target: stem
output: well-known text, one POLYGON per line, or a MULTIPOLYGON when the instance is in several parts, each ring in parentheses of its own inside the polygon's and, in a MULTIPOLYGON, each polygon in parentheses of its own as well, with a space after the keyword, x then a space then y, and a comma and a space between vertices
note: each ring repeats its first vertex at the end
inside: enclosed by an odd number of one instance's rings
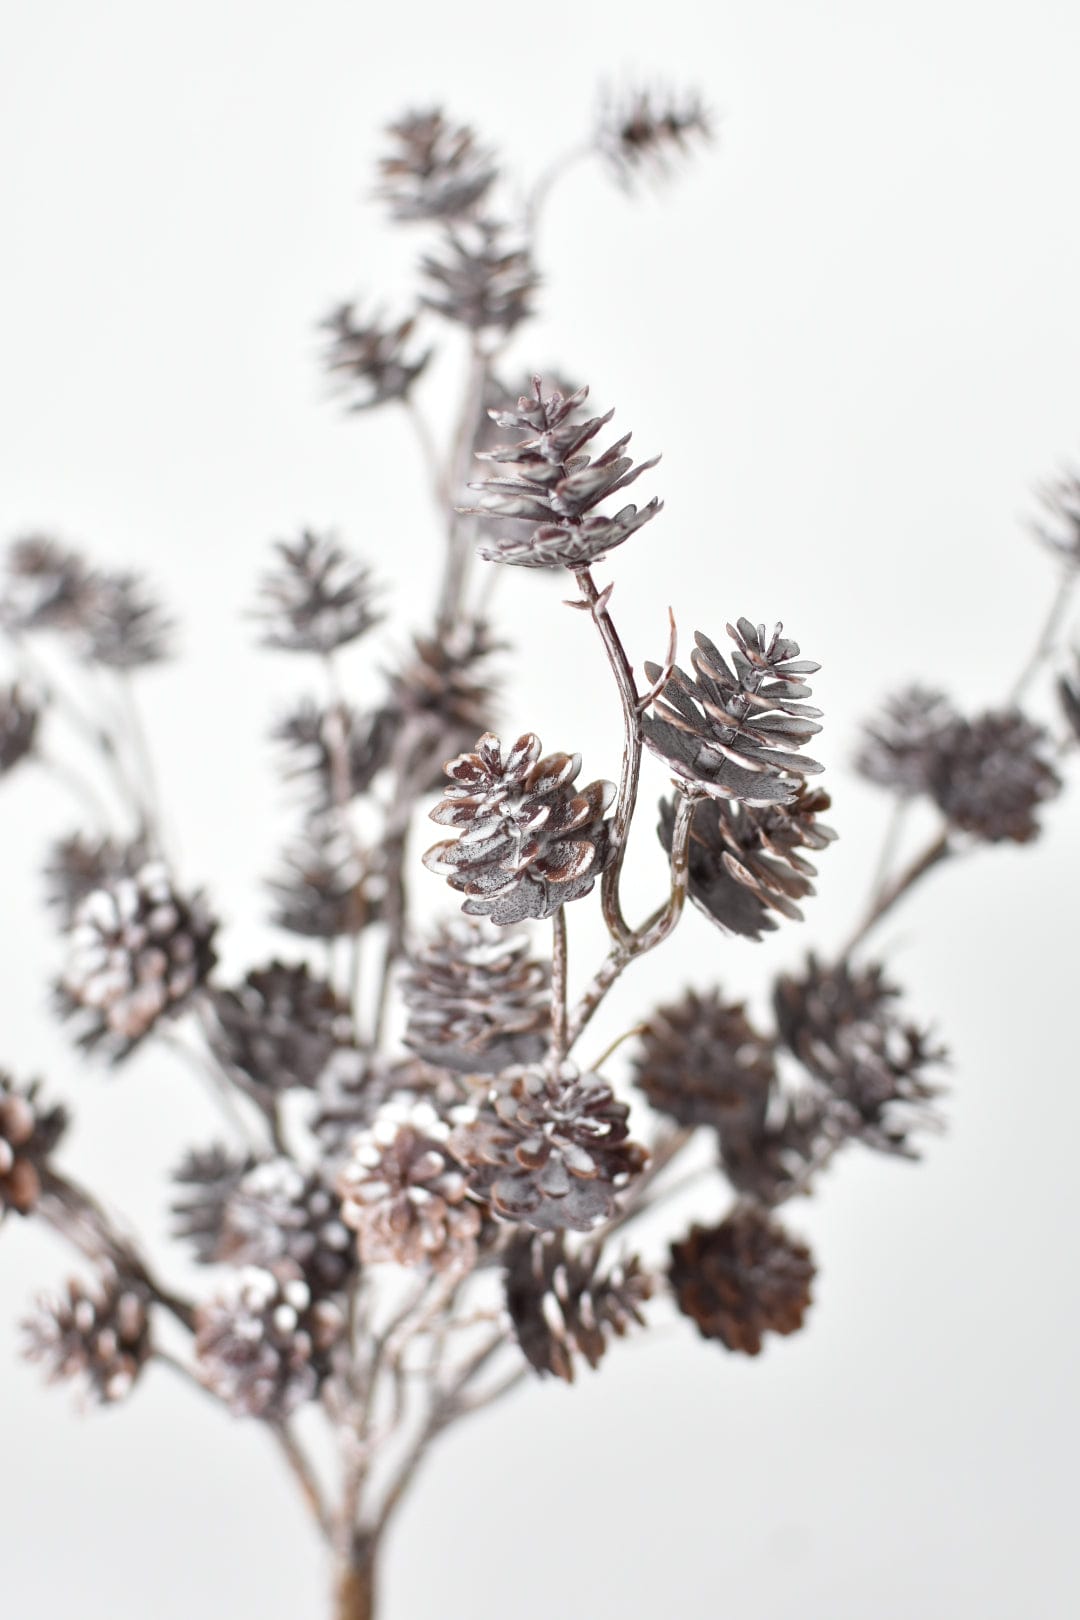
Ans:
POLYGON ((374 1585, 374 1559, 376 1544, 374 1539, 359 1534, 354 1537, 349 1551, 339 1560, 334 1583, 334 1620, 373 1620, 375 1612, 374 1585))
POLYGON ((403 401, 409 420, 415 434, 421 457, 428 474, 433 498, 440 517, 445 517, 448 508, 451 504, 452 496, 446 487, 446 481, 439 453, 429 423, 411 392, 404 396, 403 401))
MULTIPOLYGON (((490 361, 474 337, 470 355, 469 372, 447 477, 451 498, 456 499, 468 482, 473 463, 476 428, 488 379, 490 361)), ((436 616, 438 633, 445 635, 457 621, 461 612, 470 557, 472 520, 468 515, 451 510, 447 546, 436 616)))
POLYGON ((885 890, 890 872, 900 843, 903 826, 912 802, 907 798, 897 798, 894 802, 889 816, 870 888, 870 902, 875 902, 885 890))
POLYGON ((1025 692, 1043 664, 1052 652, 1076 582, 1078 570, 1070 563, 1063 571, 1034 649, 1013 686, 1008 697, 1009 707, 1018 707, 1025 692))
POLYGON ((592 141, 570 148, 545 168, 534 182, 528 194, 525 205, 525 226, 531 253, 535 256, 541 215, 554 186, 575 164, 593 155, 596 149, 592 141))
POLYGON ((846 961, 877 924, 928 871, 954 853, 949 843, 950 828, 946 827, 887 888, 876 897, 863 919, 840 952, 840 962, 846 961))
POLYGON ((558 1065, 565 1058, 567 1049, 567 928, 564 904, 560 905, 553 916, 553 946, 551 987, 552 1009, 552 1060, 558 1065))
POLYGON ((624 1196, 619 1209, 595 1236, 601 1245, 615 1232, 639 1216, 658 1199, 647 1199, 645 1195, 656 1181, 691 1141, 694 1133, 690 1128, 680 1128, 661 1138, 652 1149, 648 1166, 624 1196))
POLYGON ((312 1467, 287 1422, 283 1420, 268 1426, 299 1486, 303 1497, 324 1537, 329 1541, 332 1537, 332 1522, 312 1467))

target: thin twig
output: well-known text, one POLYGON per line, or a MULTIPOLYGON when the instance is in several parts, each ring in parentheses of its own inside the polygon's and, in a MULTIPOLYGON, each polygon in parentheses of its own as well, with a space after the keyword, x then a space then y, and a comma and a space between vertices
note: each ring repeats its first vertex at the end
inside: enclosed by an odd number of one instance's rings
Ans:
POLYGON ((560 905, 553 915, 553 946, 551 976, 552 1036, 552 1056, 555 1063, 561 1063, 567 1053, 567 925, 564 905, 560 905))
POLYGON ((285 1420, 267 1425, 300 1488, 301 1493, 327 1543, 333 1544, 334 1534, 333 1520, 325 1503, 312 1466, 288 1424, 285 1420))
POLYGON ((880 921, 915 885, 927 872, 954 853, 949 841, 950 828, 946 827, 898 876, 888 887, 878 894, 864 917, 839 953, 841 961, 846 961, 880 921))
POLYGON ((1037 641, 1031 655, 1015 681, 1007 699, 1009 707, 1018 707, 1031 682, 1038 673, 1043 663, 1051 656, 1074 589, 1080 572, 1075 564, 1069 563, 1064 568, 1037 641))

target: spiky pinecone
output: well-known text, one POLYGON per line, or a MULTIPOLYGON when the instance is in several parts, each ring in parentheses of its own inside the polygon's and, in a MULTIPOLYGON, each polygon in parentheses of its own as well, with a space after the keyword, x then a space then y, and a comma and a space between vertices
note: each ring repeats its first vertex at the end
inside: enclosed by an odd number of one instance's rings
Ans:
POLYGON ((216 927, 200 894, 186 900, 175 891, 164 865, 151 861, 131 877, 123 877, 89 895, 78 907, 70 932, 68 965, 58 988, 64 1012, 84 1015, 80 1043, 90 1049, 102 1043, 115 1062, 127 1055, 161 1018, 178 1012, 205 979, 216 959, 211 943, 216 927))
POLYGON ((772 1207, 795 1195, 809 1193, 814 1173, 826 1164, 843 1137, 838 1135, 834 1109, 816 1086, 773 1094, 766 1117, 755 1122, 749 1118, 739 1125, 733 1122, 719 1134, 720 1164, 733 1189, 761 1203, 772 1207))
POLYGON ((96 1287, 87 1287, 77 1279, 69 1280, 65 1296, 39 1296, 34 1314, 24 1322, 26 1358, 42 1364, 49 1382, 79 1379, 89 1400, 101 1404, 113 1404, 127 1397, 152 1352, 149 1312, 145 1292, 139 1285, 122 1278, 111 1268, 100 1276, 96 1287))
POLYGON ((547 1047, 551 1026, 550 968, 529 956, 527 939, 495 931, 472 919, 458 918, 441 926, 410 954, 408 970, 402 981, 402 993, 408 1015, 405 1044, 432 1062, 450 1069, 492 1075, 511 1065, 537 1062, 547 1047))
POLYGON ((199 1306, 196 1316, 196 1357, 202 1381, 237 1415, 280 1421, 315 1396, 330 1367, 330 1353, 345 1329, 341 1307, 328 1300, 313 1301, 308 1285, 298 1277, 279 1277, 264 1269, 245 1268, 230 1290, 199 1306))
POLYGON ((479 546, 483 559, 529 567, 583 569, 591 566, 662 510, 657 497, 641 509, 629 504, 611 516, 594 511, 599 504, 656 465, 660 457, 635 465, 624 452, 631 435, 625 435, 594 460, 584 449, 615 413, 582 420, 578 413, 589 391, 585 386, 567 397, 556 391, 544 396, 540 377, 533 377, 533 397, 521 396, 515 410, 491 413, 500 429, 521 431, 526 437, 514 444, 482 452, 478 458, 513 468, 508 476, 493 477, 469 486, 481 493, 482 503, 473 510, 483 517, 530 523, 534 527, 479 546))
POLYGON ((482 1216, 479 1205, 467 1198, 468 1179, 447 1148, 448 1127, 427 1103, 390 1103, 379 1113, 370 1129, 354 1138, 337 1182, 343 1221, 357 1233, 358 1252, 363 1263, 393 1262, 403 1265, 431 1264, 437 1270, 470 1270, 475 1263, 482 1216))
POLYGON ((1045 730, 1015 709, 981 714, 972 721, 957 719, 943 735, 930 772, 929 791, 951 823, 985 842, 1029 842, 1041 831, 1034 814, 1039 805, 1059 793, 1062 783, 1051 763, 1051 740, 1045 730))
POLYGON ((1035 536, 1073 565, 1080 564, 1080 476, 1075 470, 1066 468, 1058 478, 1047 483, 1037 492, 1044 510, 1045 517, 1033 525, 1035 536))
POLYGON ((41 711, 25 694, 17 683, 0 690, 0 777, 7 773, 33 752, 41 711))
POLYGON ((216 1144, 207 1149, 191 1149, 173 1172, 172 1179, 186 1190, 171 1206, 175 1217, 174 1236, 192 1242, 198 1262, 205 1265, 217 1263, 220 1257, 226 1207, 231 1197, 256 1162, 249 1154, 238 1154, 216 1144))
POLYGON ((64 928, 70 928, 81 903, 99 889, 110 888, 122 879, 132 879, 151 859, 149 847, 143 838, 120 842, 107 838, 92 840, 79 832, 53 844, 44 870, 47 902, 59 910, 64 928))
POLYGON ((302 699, 273 726, 272 738, 283 745, 288 762, 283 774, 287 781, 300 781, 309 789, 316 814, 340 806, 369 791, 376 776, 389 763, 393 733, 391 716, 385 711, 362 712, 349 705, 335 704, 326 708, 310 699, 302 699))
POLYGON ((382 619, 374 607, 375 591, 369 569, 343 549, 334 538, 305 530, 296 543, 278 542, 275 547, 279 558, 278 565, 265 573, 261 581, 258 614, 264 625, 263 644, 277 649, 326 654, 362 636, 382 619))
POLYGON ((646 1326, 642 1308, 653 1292, 653 1282, 634 1255, 600 1275, 598 1253, 590 1246, 569 1253, 562 1232, 541 1234, 521 1234, 508 1248, 505 1271, 506 1302, 517 1340, 529 1364, 541 1375, 550 1374, 573 1383, 577 1355, 595 1370, 607 1347, 609 1334, 622 1337, 632 1325, 646 1326))
POLYGON ((609 825, 603 816, 616 793, 613 784, 597 780, 578 792, 573 788, 581 766, 580 756, 557 753, 541 758, 541 740, 533 733, 519 737, 504 760, 499 739, 488 732, 477 741, 476 750, 451 761, 446 770, 453 784, 431 814, 432 821, 455 828, 461 836, 433 846, 423 857, 427 868, 447 877, 450 886, 467 896, 463 909, 467 915, 486 916, 500 926, 551 916, 561 905, 588 893, 610 858, 609 825))
POLYGON ((881 714, 863 725, 863 742, 855 761, 856 768, 864 778, 903 796, 928 791, 944 739, 959 717, 948 698, 939 691, 916 684, 902 690, 886 700, 881 714))
POLYGON ((556 1076, 535 1068, 511 1070, 500 1076, 473 1117, 456 1127, 449 1140, 452 1153, 471 1170, 470 1187, 499 1216, 539 1230, 569 1229, 587 1231, 612 1214, 619 1191, 645 1166, 647 1153, 629 1138, 627 1105, 617 1100, 608 1084, 595 1074, 581 1074, 571 1063, 564 1063, 556 1076))
POLYGON ((798 1331, 811 1300, 811 1284, 816 1271, 808 1248, 755 1205, 742 1205, 716 1227, 693 1226, 685 1239, 671 1246, 670 1280, 679 1309, 694 1321, 703 1337, 720 1340, 729 1350, 757 1356, 766 1332, 787 1335, 798 1331))
POLYGON ((411 655, 399 669, 390 672, 388 702, 383 712, 385 729, 396 737, 409 736, 408 757, 402 759, 402 776, 423 793, 436 791, 443 785, 444 763, 471 747, 475 739, 491 725, 496 706, 496 687, 485 665, 502 645, 493 638, 486 622, 465 620, 452 626, 440 638, 414 637, 411 655))
POLYGON ((480 145, 471 127, 452 125, 438 107, 410 112, 386 128, 395 146, 378 164, 382 183, 378 194, 388 202, 392 217, 399 222, 458 218, 471 213, 486 194, 498 174, 490 151, 480 145))
POLYGON ((271 920, 277 926, 302 937, 328 939, 358 934, 378 917, 379 901, 374 874, 367 860, 336 815, 325 813, 308 817, 301 834, 284 849, 282 858, 284 870, 267 884, 276 902, 271 920))
POLYGON ((285 1277, 300 1275, 317 1301, 341 1290, 355 1270, 355 1247, 341 1219, 340 1202, 327 1184, 315 1173, 306 1172, 289 1158, 277 1158, 251 1166, 231 1190, 223 1207, 216 1259, 239 1266, 254 1266, 285 1277))
POLYGON ((6 576, 0 601, 0 621, 18 631, 45 629, 68 630, 81 624, 90 593, 91 573, 82 555, 45 535, 29 535, 13 542, 7 553, 6 576))
POLYGON ((761 1130, 776 1075, 773 1043, 755 1029, 746 1016, 744 1003, 727 1003, 716 988, 702 995, 689 989, 679 1002, 660 1007, 649 1017, 634 1064, 634 1080, 652 1105, 684 1126, 712 1125, 722 1133, 761 1130))
POLYGON ((594 140, 597 149, 607 161, 618 183, 629 191, 636 179, 645 174, 658 181, 669 178, 679 159, 685 157, 694 140, 712 141, 712 119, 697 93, 635 88, 616 100, 607 96, 601 106, 594 140))
POLYGON ((432 289, 420 298, 426 307, 476 332, 498 330, 507 334, 532 313, 532 296, 539 282, 524 239, 507 242, 507 227, 493 220, 475 220, 446 226, 441 258, 429 253, 421 258, 421 268, 432 289))
POLYGON ((98 571, 91 576, 81 617, 81 653, 85 660, 118 670, 128 671, 162 661, 170 655, 176 625, 150 592, 143 577, 132 571, 112 572, 98 571))
POLYGON ((42 1191, 42 1174, 49 1156, 61 1138, 68 1122, 66 1111, 60 1106, 46 1107, 39 1101, 37 1081, 21 1087, 0 1070, 0 1220, 9 1210, 25 1216, 36 1207, 42 1191))
POLYGON ((277 1093, 296 1087, 314 1087, 335 1049, 351 1040, 351 1016, 348 1006, 328 982, 312 974, 306 964, 288 964, 275 960, 264 969, 250 971, 236 989, 213 989, 210 1000, 217 1022, 210 1041, 216 1054, 227 1067, 238 1069, 263 1092, 277 1093))
MULTIPOLYGON (((643 721, 645 742, 679 778, 712 797, 737 799, 748 805, 788 803, 796 798, 803 776, 822 770, 818 763, 795 752, 821 727, 816 723, 821 711, 805 703, 812 690, 802 677, 821 666, 799 658, 799 644, 781 636, 778 623, 771 634, 742 617, 726 630, 735 642, 731 668, 710 639, 698 632, 692 659, 696 681, 677 666, 643 721)), ((662 672, 657 664, 645 665, 649 680, 657 682, 662 672)))
POLYGON ((431 358, 433 351, 430 347, 417 355, 408 355, 407 350, 416 326, 416 316, 410 316, 395 324, 384 325, 379 312, 367 319, 357 319, 355 304, 347 301, 333 310, 320 325, 330 338, 323 356, 324 367, 351 412, 363 411, 391 401, 404 400, 431 358))
POLYGON ((406 1089, 401 1065, 354 1047, 343 1047, 334 1052, 319 1078, 315 1095, 315 1107, 308 1124, 320 1143, 324 1170, 339 1163, 356 1135, 370 1127, 380 1109, 397 1089, 406 1089))

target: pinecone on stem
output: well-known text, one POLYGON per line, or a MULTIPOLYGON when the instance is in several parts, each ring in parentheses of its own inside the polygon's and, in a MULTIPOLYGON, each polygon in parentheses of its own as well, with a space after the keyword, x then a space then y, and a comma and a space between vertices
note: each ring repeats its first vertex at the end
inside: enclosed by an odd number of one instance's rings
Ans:
POLYGON ((27 1216, 36 1206, 42 1191, 42 1175, 49 1157, 67 1127, 67 1112, 60 1106, 44 1107, 38 1099, 38 1082, 19 1087, 5 1072, 0 1071, 0 1221, 8 1211, 27 1216))
POLYGON ((599 1365, 611 1335, 622 1337, 633 1325, 646 1326, 642 1308, 652 1293, 652 1281, 635 1255, 600 1273, 598 1252, 591 1245, 571 1254, 562 1232, 523 1235, 513 1241, 506 1258, 505 1279, 506 1301, 517 1341, 530 1365, 541 1375, 551 1374, 569 1383, 574 1381, 576 1357, 581 1357, 593 1370, 599 1365))
POLYGON ((750 1355, 760 1354, 766 1332, 787 1335, 798 1331, 811 1300, 810 1289, 815 1272, 809 1250, 755 1205, 740 1206, 717 1227, 693 1226, 685 1240, 672 1245, 669 1276, 679 1309, 694 1321, 703 1337, 721 1341, 728 1349, 750 1355))
POLYGON ((248 1268, 241 1272, 233 1288, 200 1306, 197 1312, 196 1356, 202 1381, 237 1415, 280 1421, 314 1396, 330 1368, 329 1353, 345 1329, 341 1309, 330 1301, 313 1301, 308 1285, 298 1277, 279 1277, 264 1269, 248 1268))
POLYGON ((40 1296, 35 1313, 24 1322, 26 1358, 43 1364, 48 1381, 77 1380, 83 1383, 88 1400, 100 1404, 113 1404, 127 1397, 152 1352, 149 1312, 144 1290, 109 1269, 91 1289, 75 1279, 69 1281, 65 1297, 40 1296))
POLYGON ((444 924, 412 953, 401 991, 409 1014, 404 1043, 421 1056, 450 1069, 492 1075, 509 1066, 537 1062, 547 1047, 551 1027, 550 968, 528 956, 528 940, 502 930, 497 932, 472 919, 460 918, 444 924))
POLYGON ((306 964, 287 964, 274 960, 263 970, 252 970, 236 989, 215 989, 210 997, 217 1024, 210 1041, 217 1056, 229 1068, 239 1070, 261 1091, 272 1095, 294 1087, 313 1088, 334 1051, 351 1040, 351 1011, 328 982, 312 974, 306 964))
POLYGON ((756 1130, 762 1126, 776 1073, 773 1045, 749 1023, 743 1003, 727 1003, 715 989, 702 996, 691 989, 679 1002, 658 1008, 648 1021, 635 1062, 635 1082, 652 1105, 686 1127, 709 1125, 722 1132, 756 1130))

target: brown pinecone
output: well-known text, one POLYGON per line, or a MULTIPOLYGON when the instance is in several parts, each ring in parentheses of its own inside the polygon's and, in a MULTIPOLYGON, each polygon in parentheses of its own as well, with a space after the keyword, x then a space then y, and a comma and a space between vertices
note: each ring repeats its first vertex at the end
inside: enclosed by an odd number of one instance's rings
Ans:
POLYGON ((8 549, 5 581, 0 604, 0 621, 18 631, 43 629, 68 630, 81 625, 90 593, 91 575, 83 556, 45 535, 30 535, 15 541, 8 549))
POLYGON ((648 1020, 635 1063, 635 1082, 653 1106, 685 1126, 711 1125, 722 1133, 756 1131, 763 1127, 769 1096, 777 1078, 772 1043, 751 1026, 742 1003, 727 1003, 716 988, 702 996, 688 990, 679 1002, 658 1008, 648 1020))
POLYGON ((575 1254, 568 1252, 563 1232, 523 1234, 515 1239, 507 1251, 505 1271, 506 1302, 517 1340, 528 1362, 540 1375, 551 1374, 572 1383, 578 1354, 595 1370, 605 1352, 609 1334, 622 1337, 632 1325, 646 1326, 642 1308, 653 1292, 653 1282, 635 1255, 599 1275, 599 1254, 588 1245, 575 1254))
POLYGON ((721 1166, 734 1190, 772 1207, 795 1195, 809 1193, 814 1172, 826 1164, 839 1141, 834 1110, 817 1089, 806 1088, 773 1096, 765 1119, 727 1128, 719 1135, 721 1166))
POLYGON ((4 689, 0 689, 0 776, 4 775, 33 752, 41 711, 23 692, 17 683, 4 689))
POLYGON ((59 1141, 68 1123, 66 1111, 61 1106, 43 1107, 38 1098, 38 1082, 19 1087, 5 1072, 0 1071, 0 1221, 9 1210, 25 1216, 36 1207, 42 1191, 42 1175, 47 1159, 59 1141))
POLYGON ((1034 812, 1040 804, 1060 792, 1062 782, 1051 764, 1051 741, 1044 728, 1027 720, 1018 710, 983 713, 971 722, 958 718, 944 733, 930 773, 929 790, 942 811, 953 824, 981 840, 1028 842, 1040 831, 1034 812))
POLYGON ((620 99, 604 98, 594 139, 597 149, 608 162, 618 183, 626 190, 632 189, 634 181, 644 175, 658 181, 668 179, 679 159, 684 157, 694 140, 709 142, 713 139, 712 118, 697 94, 634 88, 620 99))
POLYGON ((507 333, 533 313, 532 298, 538 282, 524 238, 507 245, 507 227, 493 220, 475 220, 446 226, 441 259, 430 253, 421 257, 421 268, 432 288, 420 298, 423 305, 452 321, 466 326, 474 332, 497 330, 507 333))
POLYGON ((73 1378, 83 1382, 88 1400, 101 1404, 117 1403, 128 1395, 152 1352, 149 1312, 144 1291, 109 1268, 99 1279, 97 1287, 88 1288, 76 1279, 68 1281, 66 1297, 39 1296, 35 1314, 24 1322, 26 1358, 43 1364, 49 1383, 73 1378))
POLYGON ((580 756, 557 753, 541 758, 541 742, 534 733, 521 735, 503 760, 500 740, 489 732, 480 738, 474 751, 449 762, 447 773, 453 784, 431 814, 431 820, 455 828, 462 836, 433 846, 424 856, 424 865, 446 877, 451 886, 467 896, 463 909, 467 915, 486 916, 500 926, 551 916, 563 904, 588 893, 609 859, 609 824, 603 817, 616 792, 612 783, 597 780, 578 792, 573 788, 581 766, 580 756))
POLYGON ((203 1382, 237 1415, 280 1421, 313 1396, 330 1369, 329 1354, 345 1329, 341 1309, 329 1300, 313 1301, 308 1285, 300 1279, 280 1277, 260 1268, 245 1268, 231 1289, 201 1305, 196 1312, 196 1357, 203 1382))
POLYGON ((594 461, 584 448, 615 414, 582 420, 578 412, 589 391, 585 386, 567 397, 556 391, 544 396, 540 377, 533 377, 533 397, 521 396, 515 410, 492 413, 499 428, 526 433, 524 440, 480 453, 479 458, 514 469, 506 475, 469 486, 482 494, 482 504, 474 511, 483 517, 510 520, 515 526, 514 534, 480 546, 479 553, 484 559, 529 567, 586 569, 640 528, 662 509, 656 497, 641 509, 629 504, 611 516, 594 511, 599 504, 656 465, 659 457, 637 465, 624 452, 631 435, 627 433, 594 461), (526 535, 518 531, 521 520, 534 525, 526 535))
POLYGON ((395 324, 384 325, 379 313, 365 320, 357 318, 355 304, 347 301, 334 309, 320 325, 330 338, 323 359, 324 367, 345 400, 349 412, 359 412, 394 400, 404 400, 431 358, 433 351, 430 347, 418 355, 409 355, 407 350, 416 326, 416 316, 410 316, 395 324))
POLYGON ((447 1148, 448 1128, 428 1104, 390 1102, 380 1113, 371 1128, 354 1139, 336 1185, 342 1199, 341 1215, 345 1223, 356 1231, 358 1252, 363 1263, 393 1262, 403 1265, 431 1264, 436 1270, 470 1270, 475 1263, 482 1216, 477 1204, 467 1199, 467 1178, 447 1148))
MULTIPOLYGON (((645 741, 674 774, 709 796, 737 799, 748 805, 788 804, 796 798, 803 776, 821 771, 822 765, 795 752, 821 728, 817 721, 821 711, 805 703, 812 690, 803 678, 821 666, 799 658, 799 644, 781 636, 778 623, 770 636, 763 625, 741 618, 726 630, 735 642, 731 668, 710 639, 698 632, 692 660, 697 680, 676 667, 643 723, 645 741)), ((656 664, 645 665, 649 681, 658 681, 662 672, 656 664)))
POLYGON ((210 999, 217 1023, 210 1040, 215 1053, 224 1066, 239 1070, 261 1090, 275 1094, 296 1087, 313 1088, 334 1051, 351 1040, 352 1024, 349 1007, 328 982, 312 974, 306 964, 286 964, 275 959, 266 969, 251 971, 236 989, 212 989, 210 999))
POLYGON ((263 644, 275 649, 326 654, 357 639, 379 622, 382 616, 375 608, 375 590, 369 569, 345 551, 334 539, 305 529, 296 543, 278 542, 275 547, 280 559, 278 565, 264 574, 260 587, 257 615, 264 622, 263 644))
POLYGON ((340 1202, 316 1173, 303 1171, 291 1158, 277 1158, 251 1166, 231 1190, 224 1205, 215 1259, 235 1265, 261 1268, 285 1277, 300 1275, 316 1301, 341 1290, 356 1268, 355 1246, 341 1219, 340 1202))
POLYGON ((187 1191, 171 1207, 176 1218, 174 1236, 193 1243, 196 1258, 200 1264, 214 1264, 219 1260, 226 1207, 232 1195, 256 1162, 250 1155, 236 1154, 218 1144, 206 1149, 191 1149, 173 1172, 172 1179, 187 1191))
POLYGON ((344 804, 369 791, 378 773, 389 763, 393 735, 390 715, 384 711, 362 712, 349 705, 322 706, 310 699, 302 699, 274 725, 271 736, 284 747, 287 763, 282 775, 286 781, 299 781, 309 789, 316 813, 344 804))
POLYGON ((283 852, 283 872, 267 884, 276 902, 271 921, 278 927, 305 938, 329 939, 357 934, 378 918, 379 899, 371 865, 333 813, 308 817, 302 832, 283 852))
POLYGON ((720 1340, 729 1350, 755 1355, 761 1351, 763 1335, 769 1332, 785 1335, 798 1331, 811 1300, 811 1285, 815 1272, 809 1249, 754 1205, 743 1205, 715 1227, 693 1226, 684 1241, 671 1245, 670 1281, 680 1310, 694 1321, 703 1337, 720 1340))
POLYGON ((403 776, 425 794, 443 787, 444 763, 472 747, 475 739, 491 725, 496 706, 496 688, 485 666, 503 644, 494 640, 485 621, 460 621, 439 638, 414 637, 411 656, 400 669, 389 674, 389 700, 383 714, 387 732, 396 736, 406 729, 411 742, 407 757, 402 763, 403 776))
POLYGON ((571 1229, 586 1232, 613 1214, 619 1190, 647 1163, 647 1151, 628 1139, 628 1109, 598 1075, 580 1074, 573 1065, 565 1062, 556 1077, 534 1068, 508 1071, 500 1077, 473 1118, 457 1126, 450 1138, 451 1152, 471 1170, 470 1187, 499 1216, 539 1230, 571 1229))
POLYGON ((458 218, 473 212, 498 175, 491 152, 480 145, 471 127, 451 125, 439 108, 410 111, 386 128, 395 145, 388 155, 378 160, 382 184, 378 194, 389 203, 392 218, 400 222, 458 218))
POLYGON ((881 715, 863 725, 864 741, 855 761, 855 767, 864 778, 903 796, 928 791, 944 738, 959 717, 948 698, 941 691, 915 684, 886 699, 881 715))
POLYGON ((469 918, 458 918, 440 925, 428 940, 413 951, 401 987, 408 1014, 405 1044, 423 1057, 448 1069, 492 1075, 511 1065, 537 1062, 547 1048, 551 1028, 550 966, 528 956, 528 941, 469 918))
POLYGON ((103 1042, 113 1062, 127 1056, 161 1018, 178 1012, 207 976, 216 959, 211 943, 217 927, 200 894, 184 900, 173 888, 166 868, 159 862, 149 862, 136 873, 91 893, 79 906, 70 930, 68 966, 58 988, 64 1012, 84 1015, 80 1044, 90 1049, 103 1042))

